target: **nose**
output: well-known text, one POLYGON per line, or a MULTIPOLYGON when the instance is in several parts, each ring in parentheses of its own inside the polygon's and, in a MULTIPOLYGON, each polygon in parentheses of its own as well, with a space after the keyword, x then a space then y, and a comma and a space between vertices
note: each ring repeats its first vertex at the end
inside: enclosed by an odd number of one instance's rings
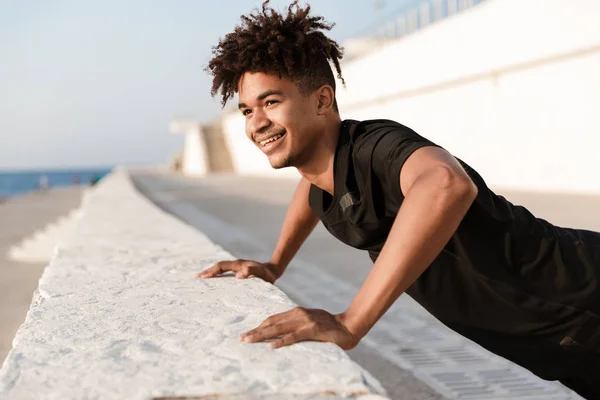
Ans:
POLYGON ((265 114, 262 110, 256 110, 252 115, 248 122, 249 133, 254 137, 254 136, 266 133, 267 129, 271 126, 271 122, 269 118, 265 114))

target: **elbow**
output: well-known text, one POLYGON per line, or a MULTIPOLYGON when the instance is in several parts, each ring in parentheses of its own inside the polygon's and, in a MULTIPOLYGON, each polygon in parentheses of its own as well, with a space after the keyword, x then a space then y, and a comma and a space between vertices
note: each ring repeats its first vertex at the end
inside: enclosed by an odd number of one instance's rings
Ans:
POLYGON ((461 178, 460 188, 459 192, 461 193, 461 198, 470 206, 474 202, 478 195, 478 188, 469 176, 465 176, 461 178))
POLYGON ((445 193, 445 197, 453 202, 459 202, 468 208, 475 200, 478 194, 478 188, 468 175, 461 171, 456 171, 447 166, 440 166, 437 171, 435 180, 439 190, 445 193))

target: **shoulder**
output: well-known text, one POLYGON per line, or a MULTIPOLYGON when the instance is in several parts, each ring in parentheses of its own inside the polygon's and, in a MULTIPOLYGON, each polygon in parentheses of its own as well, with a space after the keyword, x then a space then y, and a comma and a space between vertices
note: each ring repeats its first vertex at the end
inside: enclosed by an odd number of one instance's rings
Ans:
POLYGON ((381 157, 387 155, 392 158, 399 149, 404 149, 408 150, 416 145, 420 146, 425 145, 438 146, 430 140, 420 135, 412 129, 396 121, 385 119, 376 119, 374 120, 365 120, 361 121, 349 120, 344 121, 348 126, 354 156, 360 158, 366 157, 370 159, 374 152, 381 157))
POLYGON ((385 119, 373 119, 371 120, 364 120, 360 121, 354 120, 346 120, 343 122, 348 124, 350 133, 352 137, 356 141, 373 139, 375 137, 386 134, 403 134, 405 135, 416 134, 412 129, 396 121, 385 119))

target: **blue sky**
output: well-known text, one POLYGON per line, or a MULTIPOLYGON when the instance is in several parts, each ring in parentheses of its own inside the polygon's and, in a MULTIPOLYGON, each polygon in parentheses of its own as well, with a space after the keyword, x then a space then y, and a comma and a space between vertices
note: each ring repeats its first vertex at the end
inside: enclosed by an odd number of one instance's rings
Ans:
MULTIPOLYGON (((22 169, 153 164, 166 162, 181 146, 183 138, 169 134, 168 123, 174 117, 191 117, 206 121, 216 118, 220 111, 219 99, 209 97, 210 77, 203 70, 210 58, 212 46, 239 22, 239 17, 263 2, 254 0, 227 0, 215 1, 193 0, 107 0, 103 1, 65 0, 0 0, 0 169, 22 169)), ((336 23, 330 37, 341 42, 365 31, 413 0, 380 0, 381 8, 376 11, 373 0, 312 0, 313 11, 336 23)), ((272 0, 272 5, 281 10, 289 1, 272 0)))

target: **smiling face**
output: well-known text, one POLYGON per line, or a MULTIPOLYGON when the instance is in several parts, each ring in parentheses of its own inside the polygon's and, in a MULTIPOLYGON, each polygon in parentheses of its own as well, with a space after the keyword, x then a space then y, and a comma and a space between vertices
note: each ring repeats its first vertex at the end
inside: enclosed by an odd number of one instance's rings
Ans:
POLYGON ((239 107, 246 120, 246 133, 249 139, 267 156, 272 167, 276 169, 292 166, 296 166, 310 157, 311 149, 316 145, 319 134, 324 128, 325 118, 321 118, 324 113, 322 106, 322 90, 318 90, 308 93, 301 92, 297 84, 288 79, 269 74, 258 72, 254 73, 246 72, 239 81, 238 90, 240 102, 239 107))

